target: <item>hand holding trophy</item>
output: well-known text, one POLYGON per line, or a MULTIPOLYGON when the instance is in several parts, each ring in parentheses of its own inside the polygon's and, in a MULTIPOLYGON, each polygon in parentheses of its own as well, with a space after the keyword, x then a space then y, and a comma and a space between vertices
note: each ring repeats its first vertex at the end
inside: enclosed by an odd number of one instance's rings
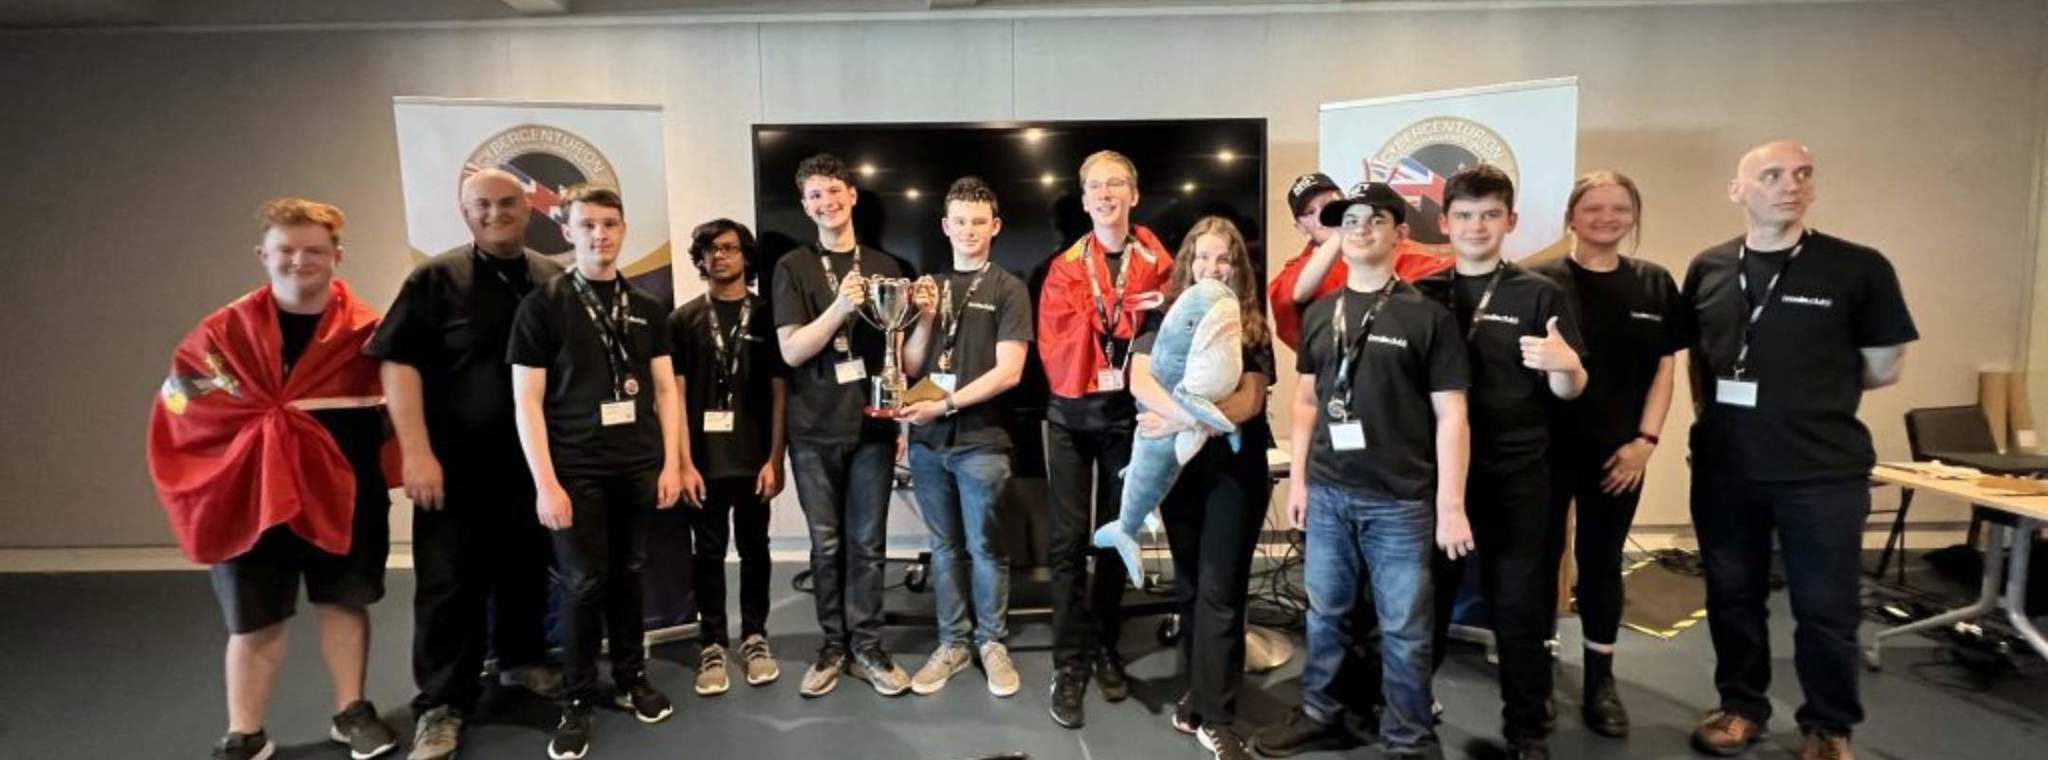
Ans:
POLYGON ((864 279, 865 291, 862 298, 849 300, 858 305, 858 312, 865 321, 884 333, 884 365, 871 386, 871 402, 863 410, 869 416, 894 420, 902 405, 902 395, 907 387, 907 380, 900 365, 897 349, 902 331, 911 326, 919 315, 912 303, 913 281, 903 278, 868 277, 864 279))

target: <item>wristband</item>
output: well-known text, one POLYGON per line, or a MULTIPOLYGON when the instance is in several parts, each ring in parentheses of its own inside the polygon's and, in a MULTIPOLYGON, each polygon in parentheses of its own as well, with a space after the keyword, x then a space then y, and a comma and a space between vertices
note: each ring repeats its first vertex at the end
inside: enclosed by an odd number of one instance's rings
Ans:
POLYGON ((1655 446, 1660 444, 1660 437, 1654 434, 1643 432, 1639 432, 1636 439, 1646 441, 1655 446))

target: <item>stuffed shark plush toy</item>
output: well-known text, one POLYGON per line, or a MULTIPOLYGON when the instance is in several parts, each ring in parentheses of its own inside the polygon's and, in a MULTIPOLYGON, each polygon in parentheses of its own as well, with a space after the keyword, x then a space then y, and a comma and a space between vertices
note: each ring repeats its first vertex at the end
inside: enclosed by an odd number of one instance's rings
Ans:
POLYGON ((1235 390, 1242 372, 1242 329, 1239 303, 1226 284, 1206 279, 1190 286, 1176 298, 1167 311, 1150 353, 1152 375, 1172 396, 1182 414, 1162 413, 1194 420, 1194 428, 1155 438, 1135 434, 1129 464, 1125 470, 1119 517, 1094 533, 1093 545, 1118 550, 1134 585, 1143 584, 1136 534, 1152 517, 1184 467, 1214 433, 1227 433, 1233 451, 1242 444, 1235 427, 1214 404, 1235 390))

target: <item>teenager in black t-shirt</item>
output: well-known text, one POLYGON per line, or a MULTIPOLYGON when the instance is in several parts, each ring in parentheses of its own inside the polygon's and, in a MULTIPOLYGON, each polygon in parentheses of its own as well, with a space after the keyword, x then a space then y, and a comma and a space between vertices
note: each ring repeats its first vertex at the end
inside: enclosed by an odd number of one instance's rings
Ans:
POLYGON ((1918 337, 1891 264, 1877 251, 1808 229, 1803 218, 1813 199, 1814 158, 1803 145, 1777 141, 1754 148, 1740 160, 1729 197, 1745 210, 1746 235, 1706 250, 1692 262, 1684 280, 1685 324, 1696 419, 1692 432, 1692 512, 1707 576, 1708 617, 1717 656, 1715 682, 1721 701, 1692 735, 1696 747, 1715 754, 1735 754, 1759 738, 1772 710, 1767 691, 1772 673, 1766 605, 1773 536, 1780 547, 1796 625, 1794 660, 1806 701, 1795 716, 1803 735, 1801 758, 1852 756, 1849 731, 1864 718, 1858 690, 1859 541, 1870 506, 1867 476, 1875 458, 1869 433, 1855 415, 1862 393, 1898 381, 1905 345, 1918 337))
POLYGON ((787 419, 792 475, 811 539, 810 567, 814 601, 824 641, 800 684, 802 696, 820 697, 836 687, 841 670, 869 681, 879 693, 896 696, 909 688, 909 677, 882 647, 880 639, 887 514, 898 442, 897 425, 862 412, 884 359, 884 335, 856 313, 866 299, 865 278, 898 278, 906 275, 897 258, 856 241, 851 216, 858 197, 849 168, 836 156, 821 154, 802 160, 795 174, 805 212, 818 227, 818 243, 795 248, 778 260, 772 284, 774 319, 782 358, 790 368, 787 419))
MULTIPOLYGON (((1578 179, 1568 199, 1566 221, 1575 242, 1568 256, 1536 269, 1562 287, 1581 317, 1589 352, 1584 360, 1590 378, 1585 392, 1561 408, 1550 452, 1552 519, 1562 520, 1576 503, 1577 606, 1585 642, 1583 718, 1591 729, 1607 736, 1625 736, 1629 722, 1611 673, 1622 602, 1622 553, 1638 503, 1645 469, 1656 447, 1670 403, 1678 351, 1683 347, 1679 332, 1681 301, 1671 274, 1650 260, 1620 255, 1620 242, 1636 232, 1641 203, 1636 185, 1627 176, 1602 170, 1578 179)), ((1548 564, 1555 567, 1563 554, 1564 530, 1554 533, 1548 564)))
POLYGON ((679 511, 688 524, 692 545, 692 579, 699 616, 700 657, 695 692, 706 697, 729 690, 725 563, 728 544, 736 545, 740 560, 741 662, 748 685, 761 686, 778 679, 780 672, 766 636, 771 566, 768 535, 769 503, 783 489, 785 378, 765 301, 749 290, 760 251, 750 230, 730 219, 719 219, 696 226, 691 235, 690 258, 709 286, 706 294, 677 308, 667 320, 675 350, 674 367, 684 400, 685 435, 681 436, 682 499, 694 509, 679 511))
POLYGON ((981 179, 965 176, 947 190, 942 227, 952 246, 952 268, 948 273, 919 280, 914 295, 920 318, 906 341, 902 358, 907 372, 944 396, 908 404, 901 413, 910 427, 909 455, 920 514, 930 529, 933 592, 938 613, 939 646, 912 679, 912 690, 921 695, 936 693, 953 676, 980 657, 990 693, 1003 698, 1017 692, 1020 681, 1005 644, 1010 566, 1003 548, 999 512, 1010 474, 1011 443, 1004 396, 1021 378, 1031 337, 1031 303, 1022 281, 989 260, 990 244, 1001 228, 996 195, 981 179))
POLYGON ((1324 223, 1338 230, 1347 271, 1345 286, 1313 303, 1304 313, 1290 439, 1291 458, 1287 504, 1291 523, 1308 534, 1304 581, 1311 592, 1301 703, 1281 722, 1259 732, 1252 742, 1260 754, 1275 757, 1346 746, 1350 741, 1340 719, 1349 705, 1353 637, 1366 633, 1352 625, 1362 585, 1369 583, 1381 643, 1372 690, 1381 692, 1378 737, 1387 757, 1425 757, 1436 743, 1431 715, 1432 543, 1454 558, 1471 552, 1474 538, 1464 512, 1469 439, 1465 404, 1470 375, 1465 345, 1450 312, 1395 276, 1395 250, 1407 204, 1389 187, 1377 183, 1324 208, 1324 223))
POLYGON ((565 195, 563 235, 575 245, 575 268, 537 287, 520 305, 508 349, 520 439, 538 494, 536 510, 542 525, 550 530, 563 596, 560 624, 565 676, 563 716, 549 747, 550 758, 581 758, 588 749, 594 707, 601 696, 595 671, 601 635, 608 641, 616 703, 647 724, 666 720, 674 708, 645 677, 641 579, 647 520, 654 509, 673 509, 680 493, 681 403, 672 366, 666 311, 650 296, 628 284, 616 261, 627 232, 622 202, 614 190, 586 185, 573 188, 565 195))
MULTIPOLYGON (((1546 642, 1554 626, 1556 567, 1547 561, 1555 525, 1548 512, 1550 486, 1546 458, 1557 401, 1575 399, 1587 385, 1574 311, 1556 283, 1503 261, 1500 248, 1516 223, 1513 182, 1497 167, 1484 165, 1455 174, 1446 185, 1442 223, 1457 255, 1454 267, 1417 284, 1452 310, 1470 353, 1473 377, 1471 394, 1472 466, 1467 495, 1487 616, 1496 637, 1508 757, 1529 760, 1548 757, 1546 711, 1552 683, 1550 657, 1546 642)), ((1440 662, 1465 563, 1445 561, 1437 578, 1437 657, 1440 662)))
POLYGON ((561 674, 547 664, 544 622, 547 588, 548 537, 530 513, 535 496, 519 447, 506 354, 515 313, 528 291, 562 272, 559 266, 523 246, 531 209, 518 178, 502 170, 488 168, 463 179, 459 202, 473 241, 423 262, 409 275, 365 354, 383 360, 381 375, 403 456, 406 492, 414 504, 413 549, 417 588, 414 604, 414 677, 420 692, 412 702, 419 715, 415 744, 431 757, 455 753, 464 717, 475 710, 483 689, 477 676, 490 649, 502 676, 547 698, 559 697, 561 674))

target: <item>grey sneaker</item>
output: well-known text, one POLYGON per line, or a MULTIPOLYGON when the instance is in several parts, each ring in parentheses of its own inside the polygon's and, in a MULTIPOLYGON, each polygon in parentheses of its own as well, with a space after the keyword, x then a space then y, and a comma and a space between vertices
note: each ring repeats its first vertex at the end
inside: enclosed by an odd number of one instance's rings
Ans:
POLYGON ((397 745, 398 737, 381 719, 371 703, 358 699, 333 717, 330 729, 330 740, 348 746, 352 760, 369 760, 393 750, 397 745))
POLYGON ((780 676, 779 664, 775 658, 766 638, 760 634, 748 635, 742 644, 741 657, 747 683, 751 686, 761 686, 776 681, 780 676))
POLYGON ((847 658, 845 650, 836 645, 829 644, 820 648, 816 658, 804 675, 800 687, 800 695, 812 698, 824 696, 834 690, 838 683, 841 671, 845 666, 847 658))
POLYGON ((563 673, 559 667, 550 663, 519 667, 499 672, 499 681, 501 685, 522 688, 544 699, 556 700, 561 697, 565 681, 563 673))
POLYGON ((856 678, 868 681, 877 693, 886 696, 897 696, 908 690, 910 685, 909 675, 880 647, 873 647, 854 655, 847 672, 856 678))
POLYGON ((1017 693, 1020 687, 1020 678, 1005 646, 1002 642, 991 641, 980 646, 980 658, 987 680, 987 686, 990 693, 998 697, 1007 697, 1017 693))
POLYGON ((416 723, 416 730, 407 760, 448 760, 455 755, 463 720, 460 713, 444 705, 430 709, 419 717, 416 723))
POLYGON ((956 674, 972 664, 972 656, 965 646, 948 643, 939 646, 910 681, 910 690, 919 695, 929 695, 938 692, 956 674))
POLYGON ((695 681, 695 692, 700 696, 714 696, 726 693, 729 689, 730 685, 724 648, 716 644, 710 644, 702 647, 697 675, 695 681))

